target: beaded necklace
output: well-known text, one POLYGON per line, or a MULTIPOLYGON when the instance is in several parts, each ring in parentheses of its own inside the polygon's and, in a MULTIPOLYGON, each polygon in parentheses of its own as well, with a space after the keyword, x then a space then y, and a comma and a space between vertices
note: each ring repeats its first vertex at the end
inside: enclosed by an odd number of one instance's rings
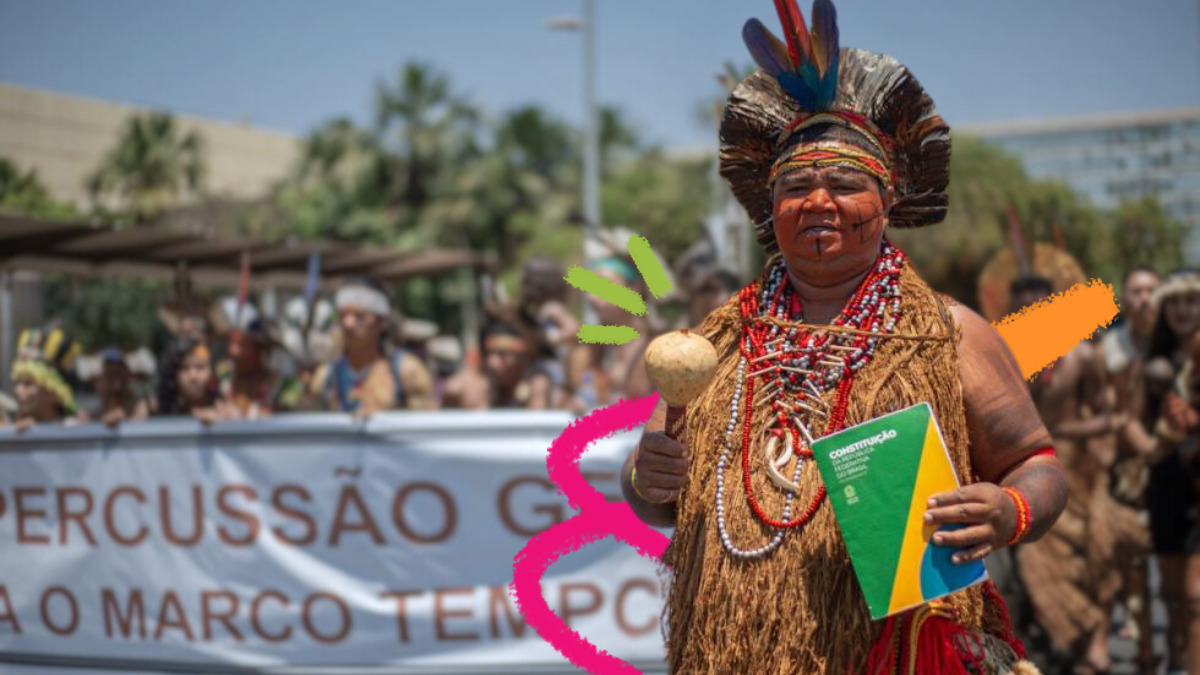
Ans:
POLYGON ((761 281, 747 286, 739 294, 739 309, 743 320, 739 345, 740 356, 724 446, 716 470, 716 506, 718 533, 724 549, 737 558, 760 558, 779 548, 788 530, 802 528, 811 520, 825 500, 826 491, 822 485, 807 508, 796 518, 791 518, 803 466, 811 456, 814 437, 804 419, 828 420, 823 436, 842 430, 849 396, 855 375, 870 362, 881 336, 893 333, 900 318, 900 271, 906 256, 884 239, 879 259, 831 325, 854 331, 827 331, 794 325, 803 322, 803 308, 788 279, 787 269, 782 260, 776 262, 761 281), (739 407, 745 403, 740 438, 744 493, 753 512, 761 522, 775 530, 767 544, 750 550, 737 547, 727 533, 724 503, 724 474, 730 463, 738 428, 739 407), (758 501, 751 480, 751 448, 753 444, 753 412, 769 401, 774 419, 769 429, 762 460, 771 483, 786 493, 780 520, 769 516, 758 501), (822 400, 822 394, 837 389, 832 409, 822 400), (781 472, 795 459, 790 479, 781 472), (776 321, 754 321, 765 317, 776 321))

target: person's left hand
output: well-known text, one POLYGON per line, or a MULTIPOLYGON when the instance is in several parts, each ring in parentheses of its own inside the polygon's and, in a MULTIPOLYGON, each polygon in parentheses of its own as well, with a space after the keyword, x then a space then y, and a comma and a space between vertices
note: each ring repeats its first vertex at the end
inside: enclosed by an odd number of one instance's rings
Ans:
POLYGON ((950 531, 936 531, 932 538, 933 545, 961 549, 951 556, 954 563, 963 564, 981 559, 993 552, 1005 547, 1017 528, 1017 512, 1011 498, 997 485, 992 483, 976 483, 953 491, 936 495, 929 500, 924 522, 936 528, 949 524, 962 524, 962 529, 950 531))

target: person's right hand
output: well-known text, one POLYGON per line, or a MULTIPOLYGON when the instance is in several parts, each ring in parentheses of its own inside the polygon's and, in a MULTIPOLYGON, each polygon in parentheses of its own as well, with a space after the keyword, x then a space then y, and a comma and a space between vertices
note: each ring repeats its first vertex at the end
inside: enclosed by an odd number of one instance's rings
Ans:
POLYGON ((686 447, 680 442, 669 438, 665 432, 648 432, 641 441, 635 461, 636 474, 633 486, 637 494, 650 503, 663 505, 673 503, 677 499, 688 469, 687 454, 686 447))
POLYGON ((24 433, 37 424, 34 419, 30 417, 21 417, 16 420, 13 425, 14 430, 18 433, 24 433))

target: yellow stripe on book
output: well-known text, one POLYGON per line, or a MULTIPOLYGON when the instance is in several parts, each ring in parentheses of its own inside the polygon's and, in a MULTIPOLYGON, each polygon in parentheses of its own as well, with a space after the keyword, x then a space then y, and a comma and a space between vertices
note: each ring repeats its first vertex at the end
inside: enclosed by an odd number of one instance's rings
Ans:
POLYGON ((932 418, 928 422, 925 440, 911 499, 907 523, 889 605, 889 615, 926 602, 921 590, 921 567, 933 530, 933 526, 926 526, 924 522, 928 499, 935 494, 955 489, 957 482, 952 468, 932 418))

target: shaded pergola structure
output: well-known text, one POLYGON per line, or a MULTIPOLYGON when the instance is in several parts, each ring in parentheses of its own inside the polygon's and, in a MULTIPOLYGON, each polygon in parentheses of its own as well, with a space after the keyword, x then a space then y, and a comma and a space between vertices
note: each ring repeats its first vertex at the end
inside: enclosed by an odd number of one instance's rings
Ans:
POLYGON ((349 277, 368 276, 390 284, 421 276, 465 270, 492 274, 499 264, 494 255, 469 250, 372 248, 331 241, 292 240, 277 242, 242 237, 203 234, 160 227, 124 226, 89 222, 48 220, 0 212, 0 363, 6 378, 15 346, 12 310, 12 274, 18 270, 91 278, 133 278, 171 283, 186 278, 192 286, 235 288, 239 282, 241 254, 248 251, 252 263, 251 288, 262 293, 302 290, 306 284, 309 258, 314 251, 320 255, 320 285, 328 291, 349 277))

